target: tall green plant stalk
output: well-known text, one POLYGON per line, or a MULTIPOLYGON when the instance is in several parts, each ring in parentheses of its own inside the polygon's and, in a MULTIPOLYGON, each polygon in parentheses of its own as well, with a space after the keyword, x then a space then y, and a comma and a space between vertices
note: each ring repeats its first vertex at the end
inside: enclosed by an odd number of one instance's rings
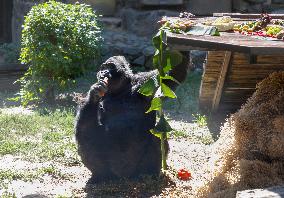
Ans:
POLYGON ((182 55, 177 51, 173 51, 169 49, 165 41, 165 32, 162 28, 154 38, 153 36, 153 44, 156 49, 155 54, 153 58, 153 66, 157 69, 159 73, 156 79, 150 79, 139 89, 139 93, 152 98, 151 105, 149 109, 148 109, 146 113, 153 111, 158 111, 159 115, 159 120, 156 124, 154 128, 150 130, 152 134, 160 138, 161 141, 162 169, 165 170, 167 169, 166 156, 166 149, 167 133, 171 131, 172 129, 166 119, 164 113, 163 109, 163 105, 165 98, 176 98, 176 96, 172 89, 168 86, 166 82, 170 80, 174 81, 178 83, 173 77, 169 75, 169 73, 173 67, 179 64, 182 60, 182 55))
MULTIPOLYGON (((165 133, 161 133, 161 147, 162 167, 163 170, 167 170, 167 166, 166 155, 166 150, 165 146, 166 148, 167 134, 165 133)), ((162 108, 160 113, 163 117, 164 115, 162 108)))

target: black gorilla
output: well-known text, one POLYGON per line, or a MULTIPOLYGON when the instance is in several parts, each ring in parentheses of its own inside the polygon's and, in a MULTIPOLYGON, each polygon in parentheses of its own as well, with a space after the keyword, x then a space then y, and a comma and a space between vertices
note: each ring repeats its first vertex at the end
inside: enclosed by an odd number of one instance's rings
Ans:
MULTIPOLYGON (((160 140, 151 134, 149 130, 155 126, 156 120, 156 112, 145 113, 150 105, 151 98, 143 96, 137 92, 141 85, 149 79, 157 75, 157 71, 143 72, 137 74, 133 74, 128 63, 123 56, 116 56, 110 58, 104 63, 101 66, 97 76, 98 82, 91 86, 85 103, 78 109, 75 128, 79 154, 84 164, 92 173, 92 177, 89 182, 97 182, 111 180, 124 177, 133 178, 137 177, 143 174, 157 175, 160 173, 161 159, 160 140)), ((173 72, 173 77, 182 82, 186 76, 187 67, 185 63, 183 67, 177 67, 173 72)), ((176 85, 170 82, 167 84, 173 88, 176 85)))

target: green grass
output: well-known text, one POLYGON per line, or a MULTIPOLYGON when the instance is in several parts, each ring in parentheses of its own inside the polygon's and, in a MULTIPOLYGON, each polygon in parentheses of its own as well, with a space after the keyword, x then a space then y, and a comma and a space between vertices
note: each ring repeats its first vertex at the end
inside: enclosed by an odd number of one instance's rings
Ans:
POLYGON ((1 181, 5 179, 10 181, 15 180, 16 180, 31 181, 38 178, 39 176, 39 172, 22 171, 14 170, 10 170, 10 169, 8 170, 0 170, 0 181, 1 181))
POLYGON ((191 136, 189 134, 184 131, 180 130, 174 130, 172 131, 171 131, 169 135, 171 136, 169 137, 178 138, 188 138, 191 136))
POLYGON ((70 109, 57 109, 52 111, 37 112, 29 115, 25 114, 11 114, 0 113, 0 155, 10 154, 23 156, 22 157, 27 160, 37 160, 41 161, 56 160, 62 161, 63 160, 69 160, 70 163, 77 162, 78 158, 76 152, 76 146, 74 140, 74 110, 70 109))
POLYGON ((169 133, 169 137, 172 138, 177 139, 181 138, 185 138, 192 141, 193 142, 201 143, 206 145, 210 145, 210 144, 214 143, 214 140, 211 134, 204 134, 200 136, 191 133, 185 132, 187 131, 178 130, 174 130, 169 133))
POLYGON ((202 115, 198 113, 196 114, 192 114, 192 115, 194 119, 193 121, 200 127, 204 127, 207 126, 207 117, 204 115, 202 115))
POLYGON ((200 137, 199 139, 203 144, 208 145, 209 145, 215 142, 215 141, 212 135, 211 134, 207 134, 205 135, 200 137))
POLYGON ((30 182, 36 179, 42 180, 42 177, 45 175, 50 175, 55 178, 58 178, 63 179, 68 178, 68 175, 61 173, 60 170, 56 169, 55 167, 51 165, 52 166, 43 167, 38 169, 32 170, 16 170, 10 169, 0 170, 0 186, 2 186, 2 188, 5 188, 5 185, 8 181, 8 183, 14 180, 21 180, 26 182, 30 182))

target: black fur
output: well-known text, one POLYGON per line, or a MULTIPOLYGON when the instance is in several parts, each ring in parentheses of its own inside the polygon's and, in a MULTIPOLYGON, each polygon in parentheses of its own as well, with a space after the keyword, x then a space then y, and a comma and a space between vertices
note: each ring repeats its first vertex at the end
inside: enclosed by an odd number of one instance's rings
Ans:
MULTIPOLYGON (((91 182, 98 182, 125 177, 132 178, 136 178, 143 174, 157 175, 160 173, 161 159, 160 140, 148 131, 155 126, 156 120, 156 116, 155 112, 145 113, 150 104, 151 98, 142 95, 137 92, 140 86, 149 79, 157 75, 157 71, 143 72, 137 74, 133 74, 127 61, 121 56, 116 56, 110 58, 101 66, 97 76, 98 82, 93 85, 88 93, 87 99, 79 109, 77 113, 75 128, 79 154, 84 164, 92 173, 91 182), (102 80, 106 77, 109 79, 107 84, 102 80), (105 92, 104 97, 100 96, 100 92, 105 92)), ((180 69, 186 70, 186 66, 180 69)), ((179 79, 181 82, 185 76, 179 79)))

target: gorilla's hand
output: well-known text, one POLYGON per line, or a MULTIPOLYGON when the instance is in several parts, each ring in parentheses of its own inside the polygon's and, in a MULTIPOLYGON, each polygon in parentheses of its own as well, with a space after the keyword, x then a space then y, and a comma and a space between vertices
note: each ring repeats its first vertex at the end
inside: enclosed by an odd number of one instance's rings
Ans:
POLYGON ((95 102, 100 98, 104 96, 108 89, 108 78, 104 78, 104 80, 102 81, 100 81, 92 85, 89 91, 89 95, 88 93, 90 99, 95 102))

